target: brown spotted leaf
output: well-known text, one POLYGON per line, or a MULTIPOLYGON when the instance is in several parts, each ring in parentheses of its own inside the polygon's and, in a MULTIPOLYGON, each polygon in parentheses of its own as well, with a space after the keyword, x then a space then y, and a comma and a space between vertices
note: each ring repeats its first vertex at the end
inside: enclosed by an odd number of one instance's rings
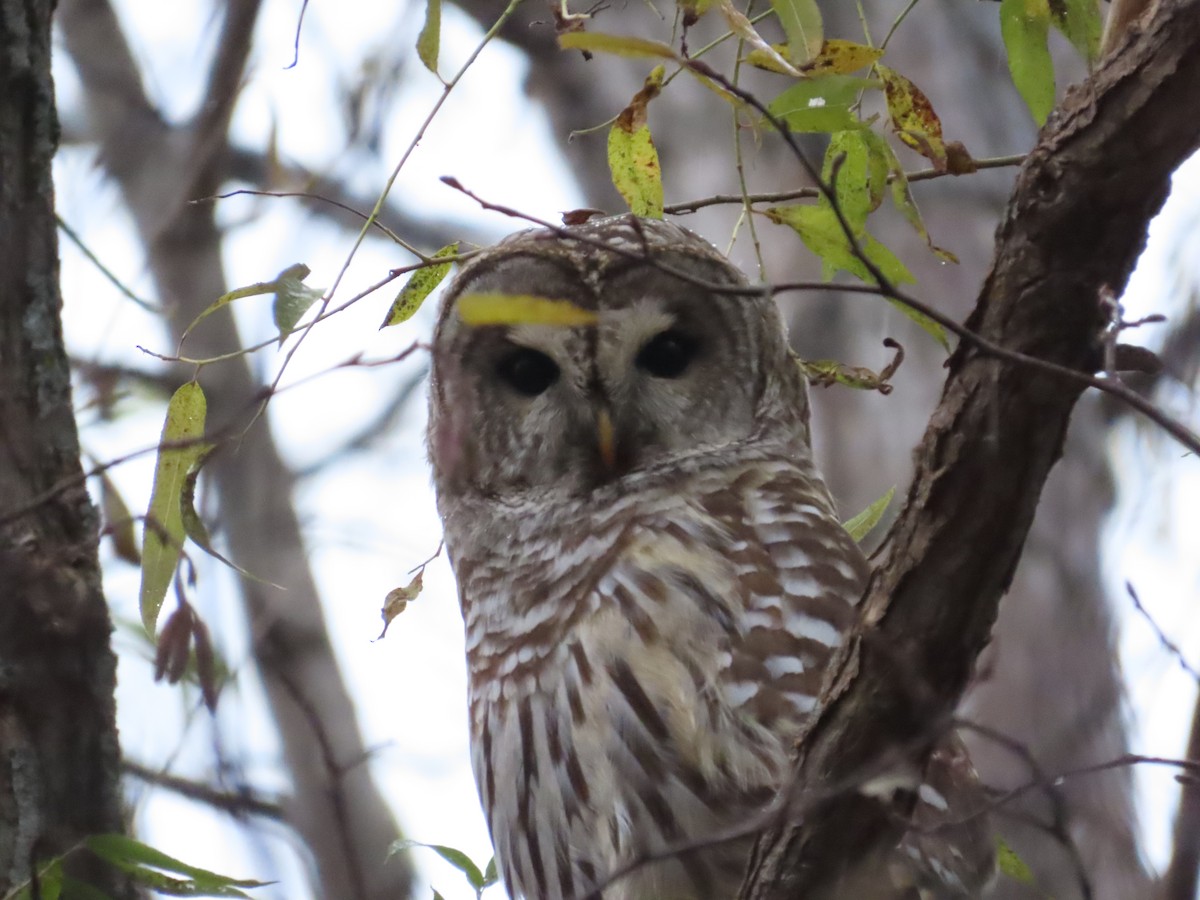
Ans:
POLYGON ((901 141, 931 161, 938 171, 946 171, 946 152, 941 123, 927 96, 906 77, 883 65, 877 65, 877 70, 883 81, 888 110, 893 127, 901 141))
POLYGON ((650 101, 660 93, 665 73, 663 66, 657 66, 646 79, 642 87, 618 116, 608 135, 608 160, 614 185, 625 199, 633 215, 651 218, 663 218, 663 188, 659 158, 647 122, 647 108, 650 101))

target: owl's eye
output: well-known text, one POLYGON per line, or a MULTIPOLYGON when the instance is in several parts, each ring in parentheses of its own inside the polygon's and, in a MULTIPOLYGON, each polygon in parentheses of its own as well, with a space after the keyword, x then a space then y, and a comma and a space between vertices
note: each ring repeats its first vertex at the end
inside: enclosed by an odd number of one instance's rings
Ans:
POLYGON ((669 329, 660 333, 645 344, 639 352, 635 360, 637 366, 652 375, 661 378, 676 378, 682 375, 696 355, 697 345, 696 340, 676 329, 669 329))
POLYGON ((560 370, 556 363, 544 353, 528 348, 518 348, 503 358, 498 365, 496 371, 498 376, 519 393, 529 397, 534 397, 543 393, 559 378, 560 370))

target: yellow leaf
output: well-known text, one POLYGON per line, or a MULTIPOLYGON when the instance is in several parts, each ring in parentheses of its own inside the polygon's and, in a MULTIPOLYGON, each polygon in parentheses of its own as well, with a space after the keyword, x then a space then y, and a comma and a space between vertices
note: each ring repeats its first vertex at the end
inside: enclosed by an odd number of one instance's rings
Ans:
POLYGON ((810 75, 837 74, 849 74, 870 65, 882 57, 883 53, 880 49, 840 39, 829 39, 824 42, 818 55, 799 67, 803 72, 810 75))
POLYGON ((901 141, 931 161, 937 170, 945 172, 947 154, 940 120, 926 95, 907 78, 885 66, 880 65, 876 67, 884 83, 886 100, 893 127, 901 141))
MULTIPOLYGON (((380 329, 405 322, 414 315, 431 292, 439 285, 451 268, 452 262, 444 262, 415 271, 403 287, 392 304, 380 329)), ((439 259, 457 255, 459 246, 456 242, 437 251, 432 258, 439 259)))
POLYGON ((425 20, 417 41, 418 56, 427 69, 436 75, 440 41, 441 7, 441 0, 427 0, 425 20))
POLYGON ((599 319, 596 313, 582 308, 567 300, 530 295, 494 293, 475 293, 464 295, 457 300, 458 315, 461 321, 470 326, 501 325, 521 325, 525 324, 576 327, 595 324, 599 319))
POLYGON ((148 632, 153 633, 158 614, 178 563, 185 536, 181 503, 184 488, 191 465, 206 449, 202 441, 206 414, 206 399, 198 383, 189 382, 177 390, 169 403, 161 437, 150 504, 144 531, 142 555, 142 575, 139 601, 143 622, 148 632))
POLYGON ((670 46, 661 42, 640 38, 592 32, 571 32, 559 36, 558 41, 560 48, 611 53, 625 57, 642 58, 648 57, 675 60, 677 56, 670 46))
POLYGON ((642 88, 617 118, 608 135, 608 160, 614 185, 624 198, 635 215, 653 218, 663 218, 663 191, 659 159, 647 122, 647 104, 660 92, 665 71, 662 66, 657 66, 648 76, 642 88))

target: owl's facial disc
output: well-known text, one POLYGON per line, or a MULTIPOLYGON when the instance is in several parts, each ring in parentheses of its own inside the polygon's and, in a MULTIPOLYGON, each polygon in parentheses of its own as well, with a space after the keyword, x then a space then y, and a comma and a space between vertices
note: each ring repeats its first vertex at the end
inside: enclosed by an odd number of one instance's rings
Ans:
POLYGON ((477 493, 497 498, 544 492, 577 496, 623 484, 624 478, 701 453, 721 458, 730 446, 765 438, 803 444, 807 439, 805 388, 788 353, 777 311, 768 295, 745 293, 742 274, 708 250, 656 250, 654 263, 577 248, 536 233, 464 272, 448 293, 435 341, 430 448, 440 493, 477 493), (521 293, 570 302, 596 314, 596 323, 572 328, 542 324, 470 325, 457 316, 457 299, 469 293, 521 293), (720 285, 738 286, 738 291, 722 292, 720 285))

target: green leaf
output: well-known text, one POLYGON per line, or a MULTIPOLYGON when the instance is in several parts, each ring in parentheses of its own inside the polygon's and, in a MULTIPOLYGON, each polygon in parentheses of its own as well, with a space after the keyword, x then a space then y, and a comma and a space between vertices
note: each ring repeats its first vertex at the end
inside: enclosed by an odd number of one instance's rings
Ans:
POLYGON ((181 345, 192 330, 206 317, 234 301, 245 297, 273 293, 276 289, 276 281, 256 283, 235 289, 223 294, 196 317, 185 329, 180 340, 181 345))
POLYGON ((1001 32, 1008 56, 1008 64, 1014 83, 1038 125, 1043 125, 1054 104, 1055 86, 1053 65, 1047 43, 1050 21, 1050 10, 1048 0, 1002 0, 1000 7, 1001 32))
POLYGON ((273 307, 274 320, 279 332, 280 345, 292 332, 296 324, 304 314, 322 295, 324 291, 302 284, 303 280, 311 271, 305 264, 295 264, 282 271, 275 281, 275 301, 273 307))
POLYGON ((214 445, 201 445, 199 453, 189 464, 180 498, 181 518, 185 536, 211 556, 250 580, 281 590, 287 590, 283 586, 257 576, 224 556, 212 546, 209 533, 195 506, 195 492, 199 474, 212 455, 214 445))
POLYGON ((1103 25, 1103 21, 1097 0, 1049 0, 1049 6, 1052 23, 1090 64, 1098 58, 1103 25))
POLYGON ((890 186, 893 203, 934 254, 944 262, 957 263, 958 259, 953 253, 938 246, 933 243, 914 198, 903 167, 885 138, 872 130, 862 130, 861 134, 868 147, 871 160, 869 167, 871 187, 881 184, 877 179, 879 170, 884 170, 884 182, 890 177, 890 186))
MULTIPOLYGON (((826 278, 831 277, 834 271, 841 270, 849 272, 869 283, 874 283, 874 279, 862 261, 856 256, 832 208, 826 205, 797 205, 788 207, 772 207, 764 211, 772 221, 792 227, 810 250, 820 257, 825 265, 826 278)), ((864 231, 858 238, 861 251, 894 284, 916 281, 904 265, 884 246, 864 231)))
POLYGON ((1007 843, 1001 837, 996 836, 996 860, 999 871, 1006 876, 1022 884, 1032 885, 1036 882, 1031 869, 1007 843))
POLYGON ((790 130, 800 132, 833 132, 864 127, 851 108, 856 102, 861 91, 880 87, 879 81, 844 75, 824 75, 797 82, 779 95, 767 106, 770 112, 785 122, 790 130))
POLYGON ((883 495, 861 512, 845 522, 843 526, 855 542, 861 542, 876 526, 889 506, 895 494, 895 487, 893 486, 883 495))
POLYGON ((482 890, 487 884, 484 874, 479 869, 465 853, 457 849, 443 845, 430 844, 408 839, 402 839, 393 842, 389 847, 388 856, 410 849, 419 847, 432 850, 465 875, 468 882, 476 891, 482 890))
POLYGON ((484 883, 483 887, 487 887, 499 882, 499 877, 495 855, 493 856, 487 865, 484 872, 484 883))
POLYGON ((816 57, 821 51, 823 40, 823 29, 820 11, 815 0, 771 0, 771 5, 784 31, 787 41, 791 62, 801 65, 816 57))
POLYGON ((441 0, 427 0, 424 24, 419 34, 416 46, 419 58, 429 71, 437 75, 437 69, 440 41, 441 9, 441 0))
POLYGON ((102 834, 87 838, 85 844, 95 854, 145 884, 165 893, 180 896, 246 897, 238 888, 265 886, 272 883, 248 879, 237 879, 198 867, 192 866, 138 841, 119 834, 102 834), (187 876, 188 881, 171 878, 156 870, 187 876))
POLYGON ((596 313, 582 308, 567 300, 555 299, 532 295, 493 293, 473 293, 461 296, 457 302, 458 315, 461 321, 470 326, 501 325, 545 325, 565 327, 576 327, 595 324, 599 319, 596 313))
POLYGON ((150 503, 143 537, 140 606, 143 622, 148 632, 153 633, 159 612, 178 563, 185 537, 181 501, 187 477, 193 463, 207 449, 202 441, 206 412, 206 399, 197 382, 189 382, 178 389, 170 401, 161 436, 150 503))
POLYGON ((38 869, 37 874, 40 891, 36 899, 33 895, 31 881, 27 880, 15 887, 15 889, 3 895, 4 900, 59 900, 65 879, 62 870, 62 857, 58 856, 46 861, 37 862, 38 869))
POLYGON ((621 56, 635 58, 658 58, 676 60, 677 56, 673 49, 665 43, 641 38, 592 32, 570 32, 557 37, 560 48, 610 53, 621 56))
MULTIPOLYGON (((380 328, 390 327, 406 321, 414 315, 428 296, 444 279, 453 263, 447 262, 433 265, 416 270, 403 287, 392 304, 380 328)), ((432 258, 437 259, 456 256, 460 245, 456 242, 442 248, 435 253, 432 258)))
POLYGON ((833 183, 838 204, 855 234, 861 234, 864 229, 868 215, 881 204, 887 175, 886 168, 878 172, 879 167, 870 154, 863 128, 836 132, 832 136, 825 155, 821 178, 828 183, 833 183), (834 163, 841 159, 835 183, 833 179, 834 163))

